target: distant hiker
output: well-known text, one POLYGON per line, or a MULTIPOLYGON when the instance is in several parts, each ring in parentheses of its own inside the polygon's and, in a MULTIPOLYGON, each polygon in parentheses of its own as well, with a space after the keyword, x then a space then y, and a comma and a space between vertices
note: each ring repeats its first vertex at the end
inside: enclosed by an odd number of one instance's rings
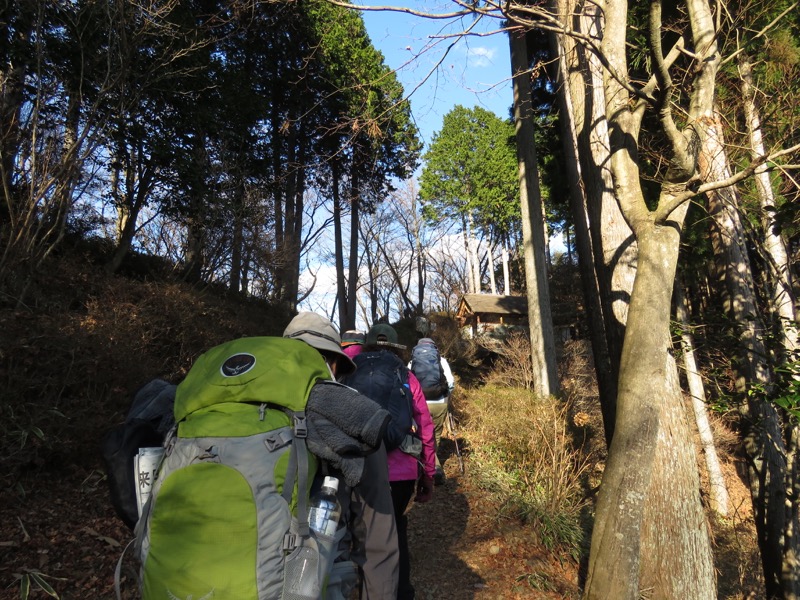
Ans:
POLYGON ((455 382, 451 369, 447 360, 441 356, 435 343, 431 338, 421 338, 412 351, 412 359, 408 364, 409 369, 413 372, 419 381, 426 399, 427 405, 435 427, 436 457, 436 469, 434 480, 436 485, 444 484, 445 474, 438 455, 444 425, 447 418, 449 407, 449 397, 454 390, 455 382))
MULTIPOLYGON (((340 484, 337 496, 342 507, 342 520, 347 528, 347 534, 340 545, 344 557, 359 565, 361 600, 395 600, 397 595, 399 572, 399 553, 391 490, 389 483, 387 453, 382 443, 379 449, 366 457, 360 484, 352 487, 340 484)), ((334 377, 339 379, 353 372, 354 364, 348 355, 346 342, 351 349, 358 340, 357 332, 347 332, 340 343, 338 333, 330 322, 314 313, 306 312, 297 315, 285 329, 283 336, 302 340, 316 348, 325 356, 334 377), (338 343, 339 347, 334 348, 333 343, 338 343)), ((335 404, 339 394, 352 394, 352 390, 341 385, 328 401, 335 404)), ((336 469, 331 468, 329 474, 340 476, 336 469)), ((362 332, 361 343, 365 340, 362 332)))
MULTIPOLYGON (((142 599, 187 598, 346 600, 355 591, 360 566, 365 575, 363 599, 394 600, 398 591, 399 553, 383 438, 391 416, 370 399, 335 381, 336 375, 352 372, 356 365, 342 352, 338 333, 328 320, 312 313, 300 313, 288 326, 283 337, 248 337, 221 344, 199 356, 179 386, 159 386, 171 392, 175 425, 163 443, 164 455, 136 529, 136 552, 141 562, 140 590, 142 599), (309 525, 308 497, 315 475, 321 474, 338 476, 341 490, 354 499, 342 513, 344 526, 318 533, 309 525), (375 586, 365 580, 370 572, 375 586)), ((114 585, 120 598, 120 558, 114 585)))
POLYGON ((365 342, 365 333, 357 330, 349 330, 343 333, 341 344, 344 353, 352 359, 363 350, 363 346, 365 342))
POLYGON ((372 398, 392 414, 392 420, 386 430, 385 441, 390 450, 388 454, 389 477, 394 507, 400 556, 400 576, 397 600, 413 600, 415 593, 410 577, 410 558, 408 544, 406 510, 412 498, 418 503, 428 502, 433 496, 433 476, 435 472, 435 445, 432 421, 419 383, 398 355, 406 347, 399 344, 396 331, 389 324, 376 324, 367 332, 363 351, 353 359, 357 367, 356 371, 343 382, 372 398))

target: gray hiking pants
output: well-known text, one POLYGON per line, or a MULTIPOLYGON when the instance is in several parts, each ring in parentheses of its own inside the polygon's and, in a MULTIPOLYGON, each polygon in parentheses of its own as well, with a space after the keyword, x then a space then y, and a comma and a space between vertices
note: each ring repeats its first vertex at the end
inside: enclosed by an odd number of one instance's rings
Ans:
POLYGON ((388 476, 386 449, 381 445, 380 449, 366 457, 363 477, 359 485, 350 489, 340 489, 338 496, 349 534, 343 541, 343 545, 349 548, 349 559, 358 564, 362 577, 361 600, 396 600, 399 580, 399 553, 394 511, 388 476))

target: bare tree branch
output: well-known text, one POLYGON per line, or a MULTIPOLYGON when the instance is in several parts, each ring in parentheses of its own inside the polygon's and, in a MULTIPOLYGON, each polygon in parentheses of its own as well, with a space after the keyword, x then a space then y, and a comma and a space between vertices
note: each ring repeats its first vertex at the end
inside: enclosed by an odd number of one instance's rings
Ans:
MULTIPOLYGON (((775 26, 787 15, 797 10, 798 6, 800 6, 800 2, 795 2, 784 10, 784 11, 751 38, 754 41, 765 35, 770 30, 775 26)), ((721 66, 735 59, 740 53, 744 52, 744 48, 739 47, 736 51, 721 61, 721 66)))
MULTIPOLYGON (((791 147, 757 158, 746 168, 723 180, 702 184, 693 191, 688 191, 676 196, 669 202, 659 206, 653 214, 656 223, 664 223, 671 213, 683 203, 695 197, 710 191, 733 185, 750 177, 761 167, 783 156, 800 151, 800 143, 791 147)), ((766 170, 782 169, 800 169, 800 164, 772 165, 766 170)))

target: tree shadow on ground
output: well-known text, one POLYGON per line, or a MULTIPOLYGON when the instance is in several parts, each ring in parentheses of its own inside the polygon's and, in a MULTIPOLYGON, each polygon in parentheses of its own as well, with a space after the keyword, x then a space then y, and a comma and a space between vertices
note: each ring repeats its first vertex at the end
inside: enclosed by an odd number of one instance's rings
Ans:
POLYGON ((461 475, 457 460, 447 451, 448 442, 451 447, 452 441, 443 439, 439 455, 443 461, 447 478, 444 484, 435 487, 434 499, 426 504, 413 504, 409 510, 409 546, 411 557, 411 577, 418 600, 473 600, 477 589, 482 588, 485 583, 480 575, 459 557, 456 552, 466 532, 470 511, 469 503, 459 484, 461 475))

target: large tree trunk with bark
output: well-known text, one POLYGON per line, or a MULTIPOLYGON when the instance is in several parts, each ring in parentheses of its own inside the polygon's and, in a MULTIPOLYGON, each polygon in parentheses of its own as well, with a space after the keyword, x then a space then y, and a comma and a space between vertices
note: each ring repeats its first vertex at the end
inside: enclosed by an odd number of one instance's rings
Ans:
POLYGON ((558 393, 559 387, 557 372, 555 345, 548 284, 544 234, 533 126, 528 57, 524 31, 511 32, 510 37, 514 95, 514 115, 516 126, 516 140, 519 169, 523 243, 528 304, 528 311, 534 382, 534 390, 540 395, 545 396, 558 393))
MULTIPOLYGON (((601 72, 594 73, 588 64, 596 59, 570 37, 555 35, 553 39, 559 61, 559 103, 561 110, 560 120, 570 191, 570 205, 575 227, 579 266, 584 298, 588 308, 587 313, 594 363, 598 384, 606 444, 610 445, 614 427, 619 357, 624 323, 614 325, 613 317, 605 317, 611 311, 610 294, 611 284, 602 260, 594 255, 596 251, 602 252, 602 227, 598 222, 596 209, 591 209, 596 218, 591 219, 589 207, 608 207, 599 213, 608 215, 612 207, 618 213, 619 209, 613 196, 608 165, 609 149, 601 72), (613 327, 613 333, 607 334, 607 326, 613 327), (605 147, 604 158, 599 150, 605 147), (615 357, 611 358, 612 347, 615 357)), ((591 31, 599 27, 599 14, 588 18, 580 14, 577 0, 558 0, 557 7, 559 18, 581 32, 588 25, 591 31)), ((591 4, 585 9, 593 12, 595 7, 591 4)))
POLYGON ((660 97, 656 104, 662 129, 674 153, 663 181, 657 207, 651 211, 646 204, 640 182, 638 139, 647 100, 640 97, 634 101, 619 74, 627 73, 626 41, 628 4, 623 0, 609 0, 605 6, 605 26, 601 49, 607 62, 604 85, 611 146, 611 167, 617 201, 638 242, 638 264, 629 307, 621 360, 615 429, 598 498, 585 595, 592 599, 637 600, 641 598, 710 600, 716 598, 715 578, 709 533, 700 497, 696 458, 671 348, 670 325, 671 296, 689 188, 696 174, 698 137, 695 121, 712 109, 718 58, 713 20, 706 0, 688 0, 687 5, 698 62, 687 129, 680 131, 672 118, 669 71, 661 46, 661 8, 658 2, 650 4, 650 44, 660 97))
MULTIPOLYGON (((748 459, 749 482, 764 574, 765 588, 768 598, 797 598, 800 593, 800 575, 795 568, 786 571, 786 561, 796 563, 798 544, 797 511, 791 508, 791 474, 787 469, 788 460, 781 417, 773 404, 761 394, 751 393, 753 389, 769 389, 773 381, 766 359, 768 353, 764 342, 767 331, 756 301, 755 287, 739 209, 739 200, 736 187, 727 187, 707 193, 711 233, 719 289, 725 312, 734 324, 739 343, 739 356, 736 362, 737 390, 740 395, 739 407, 745 435, 744 449, 748 459)), ((708 181, 722 180, 730 176, 720 116, 716 113, 704 121, 706 135, 703 142, 700 165, 703 178, 708 181)))
POLYGON ((670 352, 669 322, 671 303, 671 286, 664 284, 673 279, 677 261, 679 233, 674 226, 655 226, 639 236, 639 267, 632 297, 621 364, 615 431, 599 495, 591 546, 586 598, 601 600, 613 598, 622 600, 691 598, 699 600, 716 598, 713 563, 707 526, 699 492, 699 480, 693 447, 674 360, 670 352))
MULTIPOLYGON (((627 319, 628 307, 636 273, 636 260, 638 251, 633 233, 624 218, 613 192, 614 188, 610 159, 611 148, 602 65, 598 56, 583 49, 579 57, 584 78, 586 110, 579 137, 587 180, 589 222, 596 271, 600 287, 600 297, 612 376, 616 382, 619 375, 619 364, 627 319)), ((600 37, 603 29, 604 13, 599 5, 588 3, 579 18, 581 30, 593 37, 600 37)), ((614 404, 605 409, 613 419, 614 404)))

